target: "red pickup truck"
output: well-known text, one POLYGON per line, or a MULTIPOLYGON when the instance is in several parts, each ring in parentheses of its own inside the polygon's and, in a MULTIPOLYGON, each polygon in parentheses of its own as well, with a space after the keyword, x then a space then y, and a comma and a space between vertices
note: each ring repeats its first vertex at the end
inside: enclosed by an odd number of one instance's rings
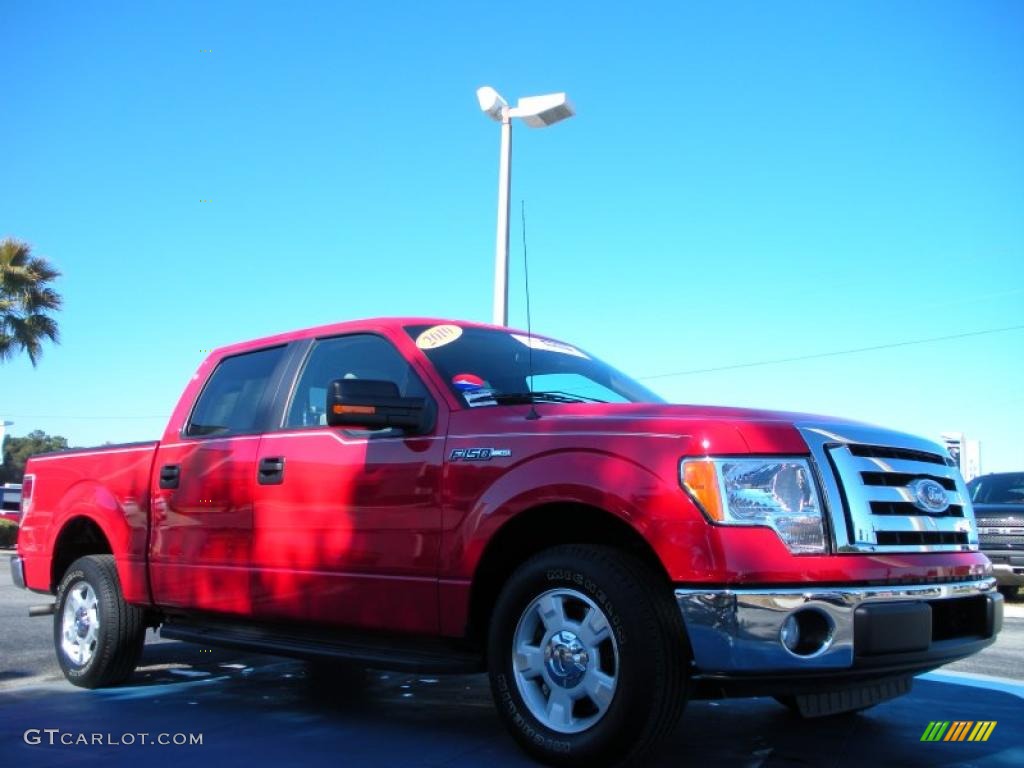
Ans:
POLYGON ((912 676, 988 647, 1002 625, 1002 600, 978 542, 972 507, 961 476, 941 446, 928 440, 849 421, 766 411, 667 404, 647 388, 572 344, 504 328, 434 319, 381 319, 313 328, 218 349, 192 375, 160 441, 36 456, 28 462, 14 581, 30 589, 53 595, 55 653, 69 681, 90 688, 127 680, 139 659, 146 627, 160 627, 162 636, 307 658, 343 659, 393 669, 488 672, 498 710, 517 740, 534 757, 556 765, 608 764, 636 760, 671 729, 689 697, 772 695, 806 717, 861 709, 908 691, 912 676))

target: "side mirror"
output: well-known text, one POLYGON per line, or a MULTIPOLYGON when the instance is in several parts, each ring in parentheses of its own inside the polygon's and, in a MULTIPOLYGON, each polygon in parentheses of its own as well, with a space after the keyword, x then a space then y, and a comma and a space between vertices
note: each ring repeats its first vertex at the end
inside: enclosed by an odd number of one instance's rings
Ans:
POLYGON ((427 405, 424 398, 400 396, 397 385, 391 381, 351 379, 339 379, 331 382, 327 392, 326 414, 328 426, 342 426, 361 427, 370 429, 397 428, 418 433, 425 432, 429 430, 427 405))

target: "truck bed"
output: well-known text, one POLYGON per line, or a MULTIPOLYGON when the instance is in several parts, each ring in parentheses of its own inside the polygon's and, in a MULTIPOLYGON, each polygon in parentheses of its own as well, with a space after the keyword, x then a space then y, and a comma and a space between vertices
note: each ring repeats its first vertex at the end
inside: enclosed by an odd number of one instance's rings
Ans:
POLYGON ((61 535, 88 537, 88 525, 83 516, 87 513, 98 525, 113 550, 126 601, 145 604, 150 602, 146 564, 151 472, 158 442, 152 441, 64 451, 31 457, 26 468, 26 475, 34 476, 30 513, 24 516, 19 534, 19 553, 24 558, 26 585, 32 590, 54 593, 57 577, 69 563, 50 562, 61 535))

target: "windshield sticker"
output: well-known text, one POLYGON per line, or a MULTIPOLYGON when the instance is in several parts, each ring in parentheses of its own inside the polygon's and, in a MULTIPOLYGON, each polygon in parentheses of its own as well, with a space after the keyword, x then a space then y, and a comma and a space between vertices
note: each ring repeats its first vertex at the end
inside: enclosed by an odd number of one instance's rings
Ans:
POLYGON ((432 350, 446 345, 460 338, 463 332, 460 326, 450 325, 439 325, 431 327, 419 334, 415 342, 417 347, 423 350, 432 350))
POLYGON ((455 375, 452 379, 453 386, 459 391, 464 392, 481 389, 487 386, 485 380, 473 374, 465 373, 455 375))
POLYGON ((462 392, 463 397, 468 407, 497 406, 497 401, 493 398, 494 390, 486 388, 480 388, 462 392))
POLYGON ((588 356, 576 348, 564 343, 535 336, 528 336, 517 334, 509 334, 515 339, 521 343, 535 350, 553 352, 570 355, 589 360, 588 356))

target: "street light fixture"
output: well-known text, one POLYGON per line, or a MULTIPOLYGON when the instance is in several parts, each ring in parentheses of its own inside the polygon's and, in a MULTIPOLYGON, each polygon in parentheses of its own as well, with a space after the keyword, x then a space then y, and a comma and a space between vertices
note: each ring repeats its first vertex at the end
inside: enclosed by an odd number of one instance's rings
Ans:
POLYGON ((499 165, 498 201, 493 314, 493 324, 508 326, 508 265, 511 167, 511 118, 520 118, 528 127, 541 128, 549 126, 573 116, 575 111, 565 92, 520 98, 515 107, 511 107, 493 87, 485 86, 476 90, 480 109, 494 120, 501 123, 501 143, 499 165))

